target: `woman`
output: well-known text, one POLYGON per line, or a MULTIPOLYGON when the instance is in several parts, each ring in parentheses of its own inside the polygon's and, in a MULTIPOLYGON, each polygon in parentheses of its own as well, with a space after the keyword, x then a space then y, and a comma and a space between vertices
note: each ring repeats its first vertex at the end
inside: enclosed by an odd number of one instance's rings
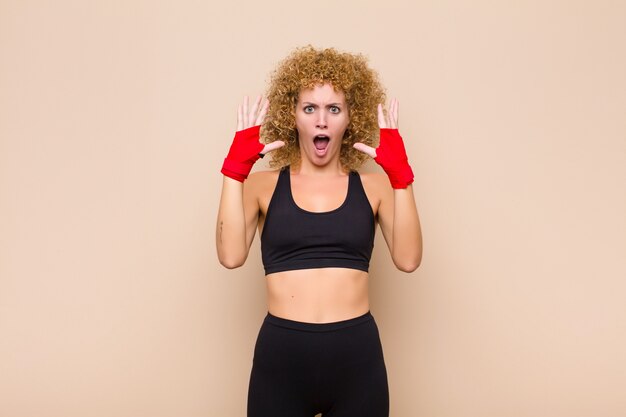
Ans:
POLYGON ((376 224, 380 226, 396 268, 409 273, 420 265, 422 250, 421 231, 412 189, 413 176, 398 129, 398 101, 392 100, 387 112, 383 112, 384 93, 375 73, 362 56, 309 47, 295 50, 274 72, 266 101, 260 97, 250 106, 246 97, 238 110, 237 132, 222 168, 224 176, 217 228, 217 249, 220 262, 229 269, 241 266, 246 260, 255 231, 259 229, 267 285, 268 311, 257 338, 248 392, 248 417, 312 417, 319 412, 325 417, 389 416, 389 397, 386 370, 377 326, 369 310, 368 289, 368 271, 376 224), (281 169, 249 174, 254 162, 269 152, 273 154, 270 166, 281 169), (386 173, 357 174, 356 169, 369 157, 373 157, 386 173), (264 143, 258 138, 262 124, 264 143), (381 142, 377 148, 373 147, 378 136, 381 142))

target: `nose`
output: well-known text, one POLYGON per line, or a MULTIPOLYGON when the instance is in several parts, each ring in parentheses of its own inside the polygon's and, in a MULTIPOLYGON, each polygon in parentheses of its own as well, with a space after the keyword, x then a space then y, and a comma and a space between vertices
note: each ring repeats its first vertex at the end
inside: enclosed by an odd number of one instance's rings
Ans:
POLYGON ((327 127, 326 116, 324 112, 322 111, 321 111, 317 113, 318 115, 316 126, 316 128, 319 128, 324 129, 327 127))

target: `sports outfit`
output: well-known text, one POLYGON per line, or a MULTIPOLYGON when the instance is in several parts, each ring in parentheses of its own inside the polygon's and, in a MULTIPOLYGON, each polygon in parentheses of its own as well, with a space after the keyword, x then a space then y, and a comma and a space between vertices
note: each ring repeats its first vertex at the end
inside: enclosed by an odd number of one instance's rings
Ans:
MULTIPOLYGON (((312 417, 320 412, 325 417, 387 417, 389 413, 389 394, 386 370, 378 329, 371 312, 355 318, 329 323, 304 323, 274 316, 268 312, 260 329, 255 346, 248 395, 248 417, 312 417)), ((291 192, 289 166, 281 171, 267 212, 261 239, 262 257, 266 274, 297 269, 341 267, 367 271, 373 247, 375 227, 374 216, 357 171, 349 173, 347 198, 339 208, 325 212, 309 212, 296 205, 291 192)))

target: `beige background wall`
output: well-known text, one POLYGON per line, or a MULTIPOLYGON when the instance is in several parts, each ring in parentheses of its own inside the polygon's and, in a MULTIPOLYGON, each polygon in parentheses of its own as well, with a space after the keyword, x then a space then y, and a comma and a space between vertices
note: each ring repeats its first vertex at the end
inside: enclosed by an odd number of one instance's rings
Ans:
POLYGON ((626 415, 626 215, 626 3, 622 1, 333 1, 299 2, 271 0, 214 5, 207 1, 55 1, 0 0, 0 415, 8 417, 150 417, 243 416, 254 341, 265 312, 265 290, 257 241, 244 268, 227 272, 217 262, 213 240, 222 161, 234 132, 236 107, 243 95, 263 93, 270 70, 291 48, 308 43, 366 54, 399 104, 401 129, 416 176, 414 186, 423 226, 425 249, 421 268, 409 275, 394 270, 383 242, 378 235, 371 274, 372 310, 379 324, 389 373, 392 417, 614 417, 626 415))

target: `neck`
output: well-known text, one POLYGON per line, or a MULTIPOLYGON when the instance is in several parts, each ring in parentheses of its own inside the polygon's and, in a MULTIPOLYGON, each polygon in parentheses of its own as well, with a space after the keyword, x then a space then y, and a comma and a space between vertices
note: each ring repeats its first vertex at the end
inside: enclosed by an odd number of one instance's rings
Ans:
POLYGON ((322 166, 316 165, 310 161, 303 157, 298 165, 293 166, 292 172, 299 174, 307 175, 328 176, 333 176, 342 175, 348 172, 343 167, 338 158, 322 166))

